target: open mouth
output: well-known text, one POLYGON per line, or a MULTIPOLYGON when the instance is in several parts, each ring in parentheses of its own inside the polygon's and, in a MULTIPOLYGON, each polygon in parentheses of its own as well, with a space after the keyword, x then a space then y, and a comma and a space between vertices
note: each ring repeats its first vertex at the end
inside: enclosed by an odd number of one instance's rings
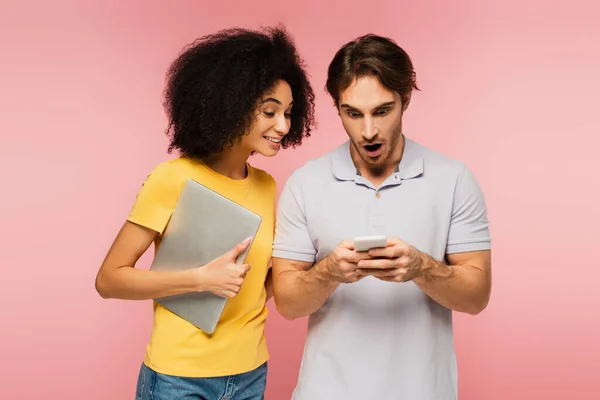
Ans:
POLYGON ((377 144, 365 145, 364 148, 369 152, 374 152, 378 151, 381 147, 381 144, 379 143, 377 144))
POLYGON ((383 148, 381 143, 376 143, 378 144, 372 144, 363 146, 367 153, 368 157, 375 158, 381 155, 382 151, 383 148))

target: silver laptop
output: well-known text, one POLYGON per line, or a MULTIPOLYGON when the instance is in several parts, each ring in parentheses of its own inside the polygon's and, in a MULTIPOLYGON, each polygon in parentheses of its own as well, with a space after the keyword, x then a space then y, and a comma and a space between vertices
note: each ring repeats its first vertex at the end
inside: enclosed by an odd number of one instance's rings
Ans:
MULTIPOLYGON (((178 271, 202 266, 225 253, 248 237, 252 238, 250 245, 236 260, 237 264, 243 264, 262 220, 260 216, 225 197, 190 179, 185 183, 173 213, 166 228, 160 245, 150 268, 154 271, 178 271)), ((214 332, 227 300, 210 292, 192 292, 183 294, 155 299, 157 303, 209 334, 214 332)))

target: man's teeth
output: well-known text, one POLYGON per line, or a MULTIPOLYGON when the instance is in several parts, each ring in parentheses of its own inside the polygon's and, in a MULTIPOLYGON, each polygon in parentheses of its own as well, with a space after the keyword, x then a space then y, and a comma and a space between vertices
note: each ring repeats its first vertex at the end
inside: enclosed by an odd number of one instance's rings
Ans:
POLYGON ((271 137, 266 137, 264 138, 270 141, 275 143, 279 143, 280 141, 280 139, 270 138, 271 137))

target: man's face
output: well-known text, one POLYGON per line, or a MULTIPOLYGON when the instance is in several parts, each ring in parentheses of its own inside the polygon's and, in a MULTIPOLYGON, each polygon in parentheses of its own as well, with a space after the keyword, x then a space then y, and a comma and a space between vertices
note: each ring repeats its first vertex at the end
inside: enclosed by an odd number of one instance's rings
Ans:
POLYGON ((400 159, 402 150, 401 142, 402 134, 402 116, 410 100, 410 94, 406 96, 404 103, 399 93, 391 91, 384 87, 375 76, 364 76, 354 80, 350 86, 340 94, 339 103, 339 111, 343 125, 352 143, 352 151, 355 162, 361 160, 365 168, 373 170, 380 170, 389 166, 389 161, 400 159))

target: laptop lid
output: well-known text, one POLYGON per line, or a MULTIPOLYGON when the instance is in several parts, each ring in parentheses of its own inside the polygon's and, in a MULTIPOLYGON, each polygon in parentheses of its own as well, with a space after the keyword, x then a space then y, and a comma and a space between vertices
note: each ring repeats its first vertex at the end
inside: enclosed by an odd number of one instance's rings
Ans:
MULTIPOLYGON (((188 178, 185 183, 173 213, 163 234, 162 240, 150 268, 153 271, 179 271, 202 266, 219 257, 250 236, 252 241, 246 250, 237 257, 236 264, 243 264, 251 247, 262 220, 260 216, 201 184, 188 178)), ((208 292, 192 292, 155 299, 157 303, 209 334, 213 333, 226 303, 227 299, 208 292)))

